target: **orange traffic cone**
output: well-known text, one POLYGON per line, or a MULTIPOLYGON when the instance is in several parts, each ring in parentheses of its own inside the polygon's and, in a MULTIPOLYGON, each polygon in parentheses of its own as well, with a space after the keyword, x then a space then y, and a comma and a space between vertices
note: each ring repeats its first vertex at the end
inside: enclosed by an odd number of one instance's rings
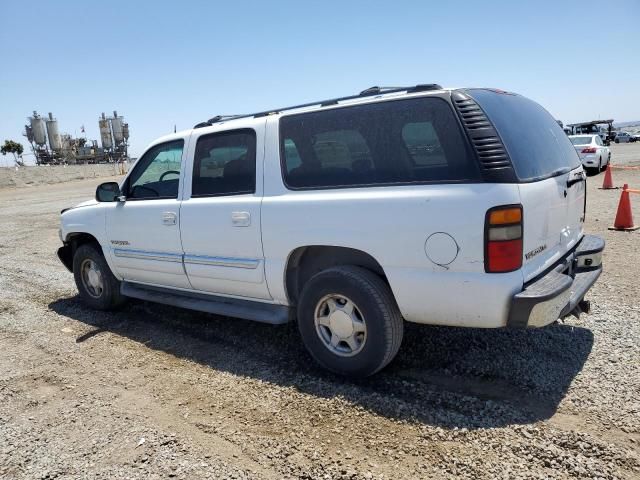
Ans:
POLYGON ((614 230, 633 231, 639 229, 640 226, 634 226, 632 215, 631 204, 628 189, 628 184, 624 184, 619 203, 618 208, 613 227, 609 227, 609 230, 614 230))
POLYGON ((612 178, 611 167, 610 165, 607 165, 605 172, 604 180, 601 189, 616 189, 619 187, 614 187, 612 178))

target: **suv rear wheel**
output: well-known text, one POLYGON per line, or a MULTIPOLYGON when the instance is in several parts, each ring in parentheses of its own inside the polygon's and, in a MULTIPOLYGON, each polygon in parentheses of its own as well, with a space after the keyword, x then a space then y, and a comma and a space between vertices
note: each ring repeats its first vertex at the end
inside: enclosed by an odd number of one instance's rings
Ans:
POLYGON ((391 291, 387 284, 376 274, 363 268, 354 266, 341 266, 325 270, 312 277, 304 286, 298 306, 298 325, 305 346, 316 361, 322 366, 338 374, 355 377, 362 377, 370 375, 385 367, 397 354, 402 340, 403 332, 403 320, 391 291))
POLYGON ((73 259, 73 269, 74 277, 81 299, 87 306, 99 310, 111 310, 120 306, 127 300, 120 293, 120 284, 111 271, 100 249, 97 245, 89 243, 78 246, 73 259))

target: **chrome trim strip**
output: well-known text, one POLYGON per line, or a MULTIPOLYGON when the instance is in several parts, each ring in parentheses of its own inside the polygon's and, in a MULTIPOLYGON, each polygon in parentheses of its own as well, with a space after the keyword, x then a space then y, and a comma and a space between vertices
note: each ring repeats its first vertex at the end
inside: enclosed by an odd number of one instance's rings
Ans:
POLYGON ((231 267, 249 269, 257 269, 260 263, 260 259, 242 258, 216 257, 193 255, 186 255, 170 253, 117 248, 112 251, 116 257, 149 260, 167 261, 171 262, 202 265, 215 266, 231 267))
POLYGON ((116 248, 112 251, 116 257, 149 260, 167 261, 181 263, 183 260, 183 255, 181 254, 158 252, 143 251, 139 250, 123 249, 116 248))
POLYGON ((261 261, 257 259, 243 258, 215 257, 192 255, 184 255, 184 264, 191 264, 230 267, 249 269, 256 269, 261 261))

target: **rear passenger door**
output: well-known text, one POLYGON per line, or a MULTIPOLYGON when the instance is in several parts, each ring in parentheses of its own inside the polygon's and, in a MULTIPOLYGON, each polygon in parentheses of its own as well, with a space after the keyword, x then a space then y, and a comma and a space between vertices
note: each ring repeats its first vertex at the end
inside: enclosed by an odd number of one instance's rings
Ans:
POLYGON ((185 270, 193 288, 208 293, 264 299, 270 299, 264 275, 264 261, 260 231, 265 124, 266 119, 252 119, 242 128, 216 131, 210 128, 196 130, 191 138, 184 199, 181 208, 181 233, 185 270))

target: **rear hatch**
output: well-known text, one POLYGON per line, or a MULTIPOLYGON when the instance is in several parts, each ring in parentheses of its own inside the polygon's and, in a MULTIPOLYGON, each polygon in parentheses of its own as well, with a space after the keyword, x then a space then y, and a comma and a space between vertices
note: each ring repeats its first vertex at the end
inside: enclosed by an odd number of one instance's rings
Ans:
POLYGON ((510 158, 517 178, 523 212, 523 273, 525 282, 542 273, 569 252, 582 239, 585 210, 586 178, 576 150, 554 118, 538 104, 522 96, 506 92, 484 89, 471 89, 466 92, 478 103, 494 126, 510 158))

